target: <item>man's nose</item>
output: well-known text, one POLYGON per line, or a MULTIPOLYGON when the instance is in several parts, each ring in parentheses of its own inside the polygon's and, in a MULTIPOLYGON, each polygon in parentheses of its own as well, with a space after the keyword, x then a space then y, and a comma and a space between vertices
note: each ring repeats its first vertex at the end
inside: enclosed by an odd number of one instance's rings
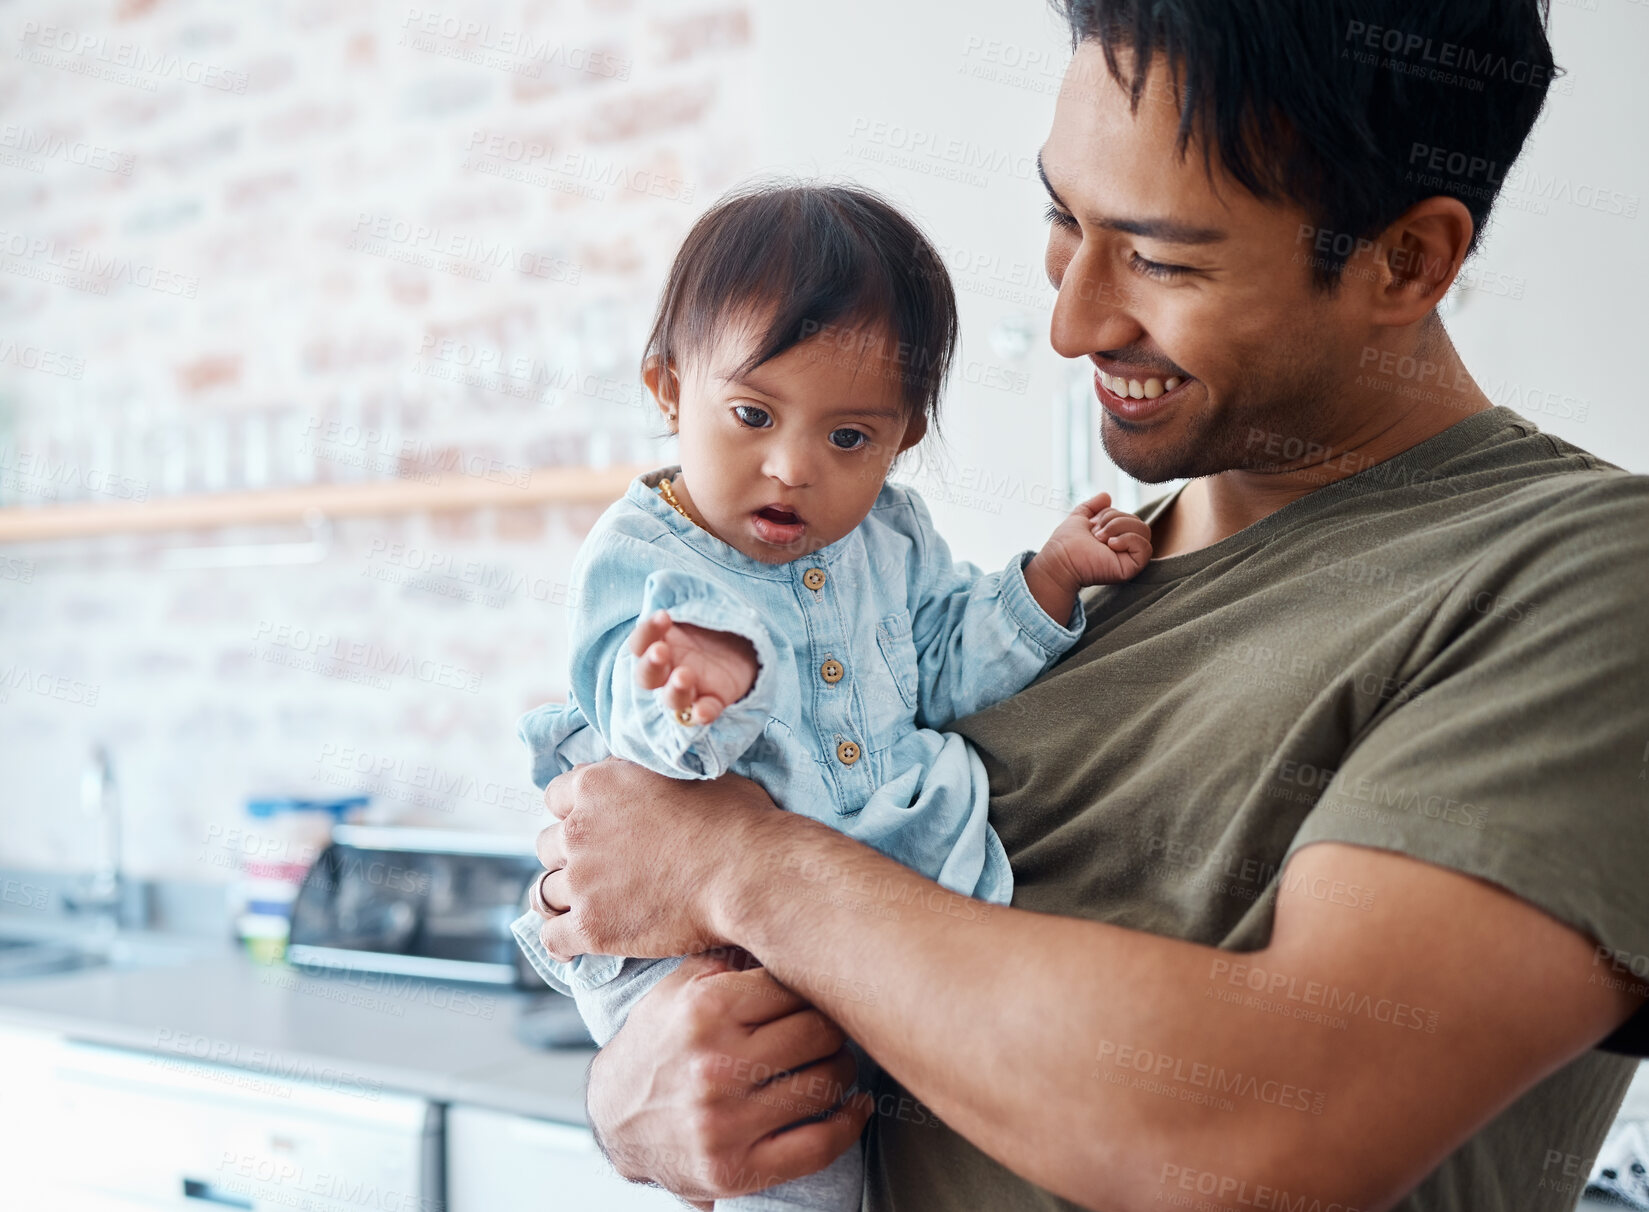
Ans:
POLYGON ((1101 267, 1099 256, 1090 254, 1085 246, 1079 250, 1066 267, 1060 282, 1050 327, 1050 341, 1057 353, 1068 358, 1082 357, 1098 350, 1115 349, 1139 342, 1145 334, 1132 312, 1136 299, 1132 286, 1101 267))

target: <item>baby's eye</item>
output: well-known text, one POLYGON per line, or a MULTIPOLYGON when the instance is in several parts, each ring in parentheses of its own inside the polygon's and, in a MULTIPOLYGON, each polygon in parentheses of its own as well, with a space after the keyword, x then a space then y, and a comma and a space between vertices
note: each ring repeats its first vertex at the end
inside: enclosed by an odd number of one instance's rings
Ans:
POLYGON ((861 448, 868 440, 868 436, 862 432, 848 428, 842 428, 831 432, 829 439, 832 444, 843 450, 855 450, 861 448))
POLYGON ((767 411, 759 407, 746 405, 734 406, 733 411, 740 421, 751 428, 765 428, 771 424, 771 418, 767 411))

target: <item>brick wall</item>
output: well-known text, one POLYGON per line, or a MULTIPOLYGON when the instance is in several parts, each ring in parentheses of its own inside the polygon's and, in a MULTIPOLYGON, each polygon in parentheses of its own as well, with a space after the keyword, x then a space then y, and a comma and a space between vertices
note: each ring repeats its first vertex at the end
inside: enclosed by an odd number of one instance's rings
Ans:
MULTIPOLYGON (((0 505, 30 505, 391 477, 515 479, 529 466, 663 460, 634 369, 658 285, 687 223, 749 168, 751 19, 743 4, 619 0, 471 3, 458 10, 406 4, 124 2, 113 5, 34 3, 6 8, 0 86, 0 505)), ((566 569, 596 510, 528 507, 347 523, 314 533, 299 525, 0 548, 0 865, 72 868, 89 865, 92 833, 78 811, 79 776, 92 742, 110 743, 126 807, 128 868, 142 873, 218 879, 204 858, 209 830, 238 820, 248 795, 375 790, 385 818, 531 834, 541 815, 512 726, 522 710, 564 693, 566 569)))

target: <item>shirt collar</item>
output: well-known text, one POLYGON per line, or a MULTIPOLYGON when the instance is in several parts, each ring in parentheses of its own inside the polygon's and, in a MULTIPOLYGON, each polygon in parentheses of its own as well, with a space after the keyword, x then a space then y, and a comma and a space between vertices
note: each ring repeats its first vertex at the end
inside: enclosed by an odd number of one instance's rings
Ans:
POLYGON ((671 465, 638 475, 626 491, 626 499, 655 518, 675 536, 700 555, 738 574, 776 581, 792 581, 799 571, 819 565, 829 566, 839 558, 857 533, 857 528, 831 544, 785 563, 772 564, 757 560, 729 545, 672 508, 657 490, 659 481, 680 473, 680 465, 671 465))

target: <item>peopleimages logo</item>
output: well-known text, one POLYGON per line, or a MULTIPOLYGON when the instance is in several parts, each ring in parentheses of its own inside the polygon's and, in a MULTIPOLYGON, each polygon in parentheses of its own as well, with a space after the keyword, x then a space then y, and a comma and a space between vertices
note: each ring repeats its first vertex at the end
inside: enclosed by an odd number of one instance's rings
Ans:
POLYGON ((1555 81, 1556 74, 1550 65, 1514 58, 1497 51, 1480 49, 1430 36, 1357 20, 1349 20, 1343 41, 1360 63, 1372 61, 1371 51, 1389 56, 1378 65, 1446 83, 1464 85, 1481 92, 1485 81, 1492 80, 1543 88, 1555 81))
POLYGON ((248 83, 247 74, 175 54, 160 53, 131 42, 113 42, 105 35, 85 32, 67 27, 30 20, 22 22, 17 58, 109 80, 150 92, 158 91, 156 78, 174 80, 243 95, 248 83))
MULTIPOLYGON (((132 155, 114 151, 102 145, 80 140, 74 140, 14 123, 7 123, 0 127, 0 148, 39 163, 46 159, 58 159, 77 166, 131 176, 134 160, 132 155)), ((31 171, 42 171, 31 162, 19 165, 31 171)))
MULTIPOLYGON (((85 247, 65 244, 15 231, 0 229, 0 254, 33 265, 40 273, 31 275, 24 267, 8 267, 8 271, 29 276, 48 277, 53 270, 61 274, 83 274, 99 293, 105 293, 109 282, 119 282, 189 299, 197 298, 199 277, 174 272, 126 257, 101 253, 85 247)), ((75 284, 66 280, 60 284, 75 284)))
POLYGON ((578 283, 583 268, 564 257, 518 248, 506 242, 442 229, 438 226, 412 222, 389 216, 360 212, 346 245, 351 250, 487 282, 495 269, 512 267, 523 275, 572 284, 578 283))

